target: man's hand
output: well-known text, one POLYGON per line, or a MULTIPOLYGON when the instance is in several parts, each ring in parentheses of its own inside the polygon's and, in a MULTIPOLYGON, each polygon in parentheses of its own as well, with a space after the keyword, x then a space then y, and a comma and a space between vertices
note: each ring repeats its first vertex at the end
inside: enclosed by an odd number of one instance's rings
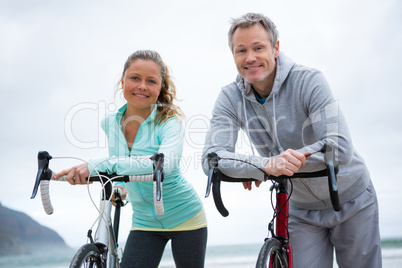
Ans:
MULTIPOLYGON (((305 166, 307 160, 310 156, 310 152, 302 153, 291 149, 289 149, 284 152, 278 156, 270 159, 265 165, 264 169, 266 173, 274 176, 278 176, 282 175, 291 176, 298 171, 301 167, 305 166)), ((244 189, 248 190, 252 190, 252 180, 247 182, 242 182, 244 189)), ((255 181, 256 187, 259 187, 262 181, 255 181)))
MULTIPOLYGON (((244 189, 249 190, 253 189, 252 188, 252 181, 248 181, 246 182, 242 182, 244 189)), ((262 182, 263 181, 255 181, 255 186, 258 188, 262 182)))
POLYGON ((292 149, 289 149, 277 156, 270 159, 265 165, 264 169, 266 173, 274 176, 278 176, 282 175, 291 176, 298 171, 301 167, 305 166, 307 158, 306 158, 305 154, 292 149))

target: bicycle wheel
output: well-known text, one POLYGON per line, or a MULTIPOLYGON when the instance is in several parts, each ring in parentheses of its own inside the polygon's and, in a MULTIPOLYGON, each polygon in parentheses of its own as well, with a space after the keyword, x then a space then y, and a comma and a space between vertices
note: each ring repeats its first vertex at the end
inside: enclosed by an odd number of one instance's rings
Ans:
POLYGON ((101 253, 99 249, 93 244, 85 244, 78 250, 73 259, 70 265, 70 268, 83 268, 81 267, 88 268, 104 268, 104 266, 101 259, 101 253))
POLYGON ((288 267, 287 256, 283 249, 282 244, 280 241, 274 238, 271 238, 266 240, 260 251, 257 261, 256 268, 286 268, 288 267))

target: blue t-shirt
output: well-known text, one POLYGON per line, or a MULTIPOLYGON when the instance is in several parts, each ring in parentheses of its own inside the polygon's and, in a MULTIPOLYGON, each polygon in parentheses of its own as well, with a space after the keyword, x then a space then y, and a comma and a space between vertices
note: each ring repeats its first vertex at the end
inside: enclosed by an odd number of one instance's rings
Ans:
POLYGON ((257 100, 260 104, 264 104, 266 100, 268 97, 268 96, 264 98, 260 98, 256 91, 253 89, 254 94, 257 100))

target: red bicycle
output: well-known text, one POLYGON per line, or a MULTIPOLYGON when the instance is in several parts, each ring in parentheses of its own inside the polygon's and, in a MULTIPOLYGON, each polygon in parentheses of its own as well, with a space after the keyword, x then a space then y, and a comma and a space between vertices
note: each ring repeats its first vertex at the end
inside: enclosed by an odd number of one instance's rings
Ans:
POLYGON ((233 178, 225 175, 218 169, 218 160, 229 160, 245 162, 259 169, 272 181, 271 192, 271 202, 273 206, 274 213, 271 221, 268 225, 268 230, 271 236, 266 238, 257 258, 256 268, 282 268, 293 267, 292 252, 292 248, 289 239, 288 223, 289 213, 289 200, 292 193, 293 184, 291 178, 307 178, 328 176, 329 191, 332 204, 335 211, 340 211, 341 207, 338 196, 337 179, 338 166, 336 165, 333 145, 325 144, 321 150, 310 154, 321 152, 325 154, 326 169, 317 172, 309 173, 296 173, 292 176, 282 176, 276 177, 265 173, 265 171, 246 161, 232 158, 221 158, 215 153, 209 153, 208 158, 209 170, 207 188, 205 197, 208 197, 212 189, 214 202, 218 210, 222 216, 227 217, 229 214, 222 201, 220 187, 222 181, 229 182, 235 182, 256 181, 255 179, 237 178, 233 178), (276 194, 276 201, 274 206, 273 199, 273 195, 274 189, 276 194), (290 186, 288 188, 288 181, 290 186))

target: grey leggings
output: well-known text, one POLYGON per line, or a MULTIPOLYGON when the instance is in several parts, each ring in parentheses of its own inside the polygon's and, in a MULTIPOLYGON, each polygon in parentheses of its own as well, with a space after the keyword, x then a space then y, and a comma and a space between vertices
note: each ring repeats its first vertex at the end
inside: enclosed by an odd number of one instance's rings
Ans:
POLYGON ((191 267, 194 268, 204 268, 206 246, 207 242, 207 228, 200 228, 202 229, 187 231, 155 231, 139 231, 135 230, 130 232, 124 251, 121 266, 123 268, 137 268, 150 267, 148 268, 158 267, 160 262, 166 245, 169 240, 171 240, 172 251, 174 260, 177 268, 191 267))

